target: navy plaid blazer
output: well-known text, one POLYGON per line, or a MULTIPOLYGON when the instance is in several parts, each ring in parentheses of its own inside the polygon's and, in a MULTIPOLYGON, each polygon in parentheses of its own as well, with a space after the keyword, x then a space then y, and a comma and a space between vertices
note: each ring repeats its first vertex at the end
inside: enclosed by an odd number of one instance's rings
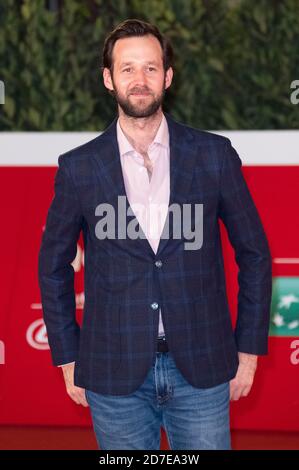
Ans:
MULTIPOLYGON (((203 245, 197 250, 184 250, 184 234, 180 239, 173 236, 174 223, 168 211, 169 239, 161 238, 156 255, 145 237, 133 239, 120 237, 99 239, 96 235, 95 227, 99 219, 94 210, 101 203, 112 204, 117 214, 118 196, 124 196, 126 208, 130 208, 126 195, 116 135, 116 118, 102 134, 89 142, 59 156, 59 165, 55 178, 55 194, 49 209, 39 254, 39 281, 44 316, 53 363, 57 365, 75 361, 75 384, 98 393, 121 395, 132 393, 142 384, 155 358, 160 306, 167 341, 178 368, 189 383, 198 388, 212 387, 235 377, 238 365, 238 351, 260 355, 267 354, 267 349, 271 292, 271 259, 267 240, 257 211, 241 171, 241 161, 230 140, 222 136, 190 127, 175 121, 168 113, 164 113, 169 127, 170 143, 170 194, 169 207, 173 204, 203 204, 203 245), (226 294, 224 269, 219 226, 219 218, 225 223, 239 269, 238 315, 236 325, 233 330, 226 294), (75 312, 74 272, 71 262, 75 259, 77 242, 82 230, 85 255, 84 280, 85 297, 83 323, 80 327, 76 321, 75 312)), ((133 213, 128 219, 128 223, 135 219, 133 213)))

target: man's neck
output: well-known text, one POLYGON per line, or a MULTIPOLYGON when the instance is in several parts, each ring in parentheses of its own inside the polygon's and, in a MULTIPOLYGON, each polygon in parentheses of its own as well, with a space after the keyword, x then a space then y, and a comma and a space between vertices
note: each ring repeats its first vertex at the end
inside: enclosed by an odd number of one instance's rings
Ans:
POLYGON ((145 118, 135 118, 125 115, 121 109, 119 111, 119 121, 121 128, 128 140, 135 149, 140 153, 146 153, 149 146, 154 139, 162 120, 163 114, 162 109, 160 109, 153 115, 149 117, 145 118))

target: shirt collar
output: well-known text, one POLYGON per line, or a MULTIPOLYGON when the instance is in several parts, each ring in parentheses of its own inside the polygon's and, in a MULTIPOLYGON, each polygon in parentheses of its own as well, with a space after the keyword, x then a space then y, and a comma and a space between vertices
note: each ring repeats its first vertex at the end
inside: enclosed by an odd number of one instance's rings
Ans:
MULTIPOLYGON (((150 148, 153 144, 157 144, 167 148, 169 147, 169 133, 167 121, 164 114, 162 114, 162 119, 153 141, 150 145, 150 148)), ((130 143, 122 130, 119 121, 118 117, 116 126, 117 128, 117 138, 120 154, 122 156, 127 153, 135 151, 134 147, 130 143)))

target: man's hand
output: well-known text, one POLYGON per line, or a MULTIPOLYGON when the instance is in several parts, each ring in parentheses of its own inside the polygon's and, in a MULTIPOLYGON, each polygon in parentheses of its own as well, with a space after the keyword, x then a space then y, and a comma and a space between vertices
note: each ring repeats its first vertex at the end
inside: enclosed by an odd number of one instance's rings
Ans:
POLYGON ((244 397, 248 395, 252 386, 257 365, 257 360, 258 356, 251 354, 239 352, 238 354, 239 358, 239 364, 237 372, 235 378, 230 381, 230 400, 239 400, 240 397, 244 397))
POLYGON ((85 389, 78 387, 74 385, 74 374, 75 362, 68 364, 62 366, 63 373, 67 392, 68 394, 76 404, 79 404, 85 406, 83 407, 88 407, 88 404, 86 400, 85 393, 85 389))

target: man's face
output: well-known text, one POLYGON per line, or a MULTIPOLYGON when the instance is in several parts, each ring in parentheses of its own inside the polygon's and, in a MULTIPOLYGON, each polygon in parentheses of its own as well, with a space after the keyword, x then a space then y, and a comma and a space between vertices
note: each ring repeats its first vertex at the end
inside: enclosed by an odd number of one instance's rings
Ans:
POLYGON ((111 77, 109 69, 105 68, 103 72, 104 84, 110 90, 114 90, 115 97, 118 104, 126 115, 136 118, 141 118, 148 117, 155 113, 161 105, 164 97, 165 89, 170 86, 173 74, 172 67, 165 72, 163 65, 162 50, 159 41, 152 35, 145 36, 125 38, 117 40, 114 46, 113 53, 113 73, 111 77))

